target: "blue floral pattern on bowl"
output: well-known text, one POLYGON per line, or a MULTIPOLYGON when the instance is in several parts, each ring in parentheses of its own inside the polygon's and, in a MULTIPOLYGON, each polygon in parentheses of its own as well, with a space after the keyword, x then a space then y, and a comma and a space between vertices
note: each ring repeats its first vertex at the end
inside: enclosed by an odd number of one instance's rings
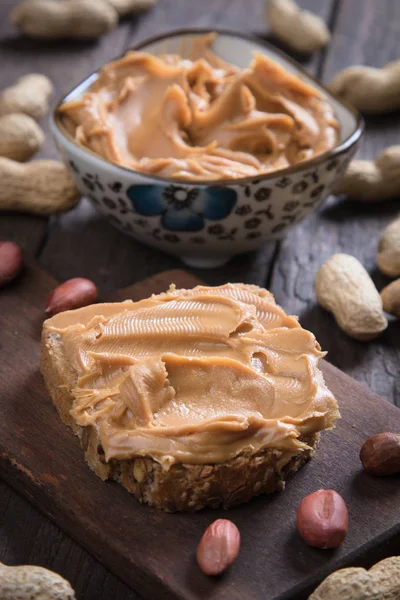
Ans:
POLYGON ((190 266, 205 267, 222 265, 235 253, 254 250, 267 241, 281 237, 287 230, 309 214, 317 210, 328 195, 336 179, 346 168, 356 148, 354 144, 339 156, 326 159, 311 169, 303 169, 291 174, 261 177, 242 183, 233 182, 229 185, 200 185, 178 182, 163 184, 149 181, 133 172, 119 172, 112 165, 109 172, 103 172, 93 167, 88 156, 77 161, 73 154, 64 155, 83 194, 87 196, 114 226, 138 240, 179 256, 190 266))
POLYGON ((232 188, 224 187, 210 186, 206 188, 192 187, 187 187, 176 185, 170 185, 166 187, 161 185, 133 185, 128 188, 127 193, 136 212, 143 216, 161 216, 161 224, 164 229, 171 231, 199 231, 205 228, 207 220, 214 221, 223 219, 231 213, 237 202, 237 194, 232 188))

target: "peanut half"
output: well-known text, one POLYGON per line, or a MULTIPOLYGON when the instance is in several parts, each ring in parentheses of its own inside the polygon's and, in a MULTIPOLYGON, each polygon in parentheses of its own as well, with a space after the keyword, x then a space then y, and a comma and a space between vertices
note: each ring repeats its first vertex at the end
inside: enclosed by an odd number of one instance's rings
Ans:
POLYGON ((55 288, 48 296, 46 302, 46 312, 52 315, 68 310, 79 308, 93 303, 97 300, 98 292, 94 283, 88 279, 82 278, 72 278, 55 288))
POLYGON ((17 244, 11 241, 0 241, 0 288, 6 285, 14 279, 20 272, 23 266, 23 255, 21 247, 17 244))
POLYGON ((360 459, 364 468, 375 475, 382 476, 391 475, 400 473, 400 433, 383 432, 375 435, 367 439, 362 446, 360 453, 360 459))
POLYGON ((383 313, 382 300, 370 276, 361 264, 355 257, 345 254, 334 254, 320 268, 315 279, 315 290, 318 302, 324 308, 333 313, 340 328, 351 337, 360 340, 370 340, 376 337, 387 328, 388 323, 383 313))
POLYGON ((232 565, 239 552, 240 546, 240 532, 234 523, 226 519, 218 519, 211 524, 206 530, 202 537, 197 549, 196 558, 201 570, 208 575, 219 575, 232 565))
POLYGON ((297 528, 300 534, 306 543, 314 547, 325 549, 338 547, 344 540, 348 530, 348 513, 346 505, 343 499, 338 493, 333 490, 318 490, 304 498, 300 504, 297 511, 297 528))

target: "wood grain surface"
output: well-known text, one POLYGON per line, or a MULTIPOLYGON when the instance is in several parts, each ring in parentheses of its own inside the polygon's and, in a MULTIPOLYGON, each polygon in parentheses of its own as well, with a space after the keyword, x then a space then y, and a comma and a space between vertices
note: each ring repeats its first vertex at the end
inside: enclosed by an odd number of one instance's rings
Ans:
MULTIPOLYGON (((399 200, 370 207, 331 198, 317 215, 299 225, 280 244, 269 244, 263 251, 235 258, 227 267, 205 272, 193 272, 212 284, 241 280, 268 286, 288 312, 300 314, 301 323, 314 331, 325 349, 329 350, 328 360, 370 387, 389 401, 400 405, 399 351, 400 323, 391 323, 389 330, 374 343, 364 344, 350 339, 340 332, 330 315, 316 306, 313 291, 313 278, 318 267, 330 254, 340 251, 353 253, 363 261, 380 287, 387 281, 375 270, 374 261, 377 238, 381 229, 399 210, 399 200)), ((16 77, 31 72, 44 72, 53 79, 56 89, 53 102, 87 74, 128 47, 153 34, 184 26, 219 26, 234 28, 269 38, 263 19, 263 0, 201 0, 161 0, 154 10, 139 17, 125 19, 117 28, 98 41, 82 43, 75 42, 39 43, 24 39, 8 24, 7 15, 17 0, 3 0, 0 4, 0 88, 11 84, 16 77)), ((128 285, 163 270, 181 266, 176 259, 145 247, 114 230, 84 199, 77 209, 66 215, 48 220, 24 215, 0 215, 0 239, 14 239, 23 245, 28 256, 35 255, 57 279, 83 275, 93 278, 105 291, 128 285)), ((0 560, 11 563, 29 563, 40 564, 65 573, 74 585, 80 600, 132 600, 138 597, 86 552, 4 483, 0 483, 0 560)), ((332 29, 332 41, 328 48, 307 60, 297 57, 312 71, 327 81, 337 70, 355 62, 379 66, 398 56, 398 41, 400 33, 400 4, 391 0, 299 0, 299 4, 322 15, 332 29)), ((367 120, 367 134, 360 156, 371 157, 389 143, 398 143, 400 128, 398 114, 367 120)), ((49 134, 44 148, 38 157, 54 158, 58 155, 49 134)), ((41 124, 48 131, 46 117, 41 124)))
MULTIPOLYGON (((3 344, 0 354, 0 362, 6 366, 0 379, 0 388, 8 392, 0 394, 0 471, 5 479, 128 584, 148 599, 201 600, 209 595, 216 600, 291 598, 301 600, 332 570, 352 564, 369 566, 400 546, 400 494, 399 477, 377 478, 367 474, 362 468, 358 456, 362 441, 371 434, 392 428, 400 430, 400 411, 324 361, 322 367, 328 385, 338 399, 342 417, 334 431, 323 434, 315 458, 290 480, 285 491, 257 499, 229 511, 229 516, 240 529, 242 541, 240 556, 232 569, 221 579, 208 578, 199 570, 194 559, 195 549, 205 528, 215 519, 227 516, 224 510, 204 510, 194 514, 182 513, 172 515, 140 504, 115 482, 104 483, 90 471, 84 460, 78 440, 62 422, 45 390, 39 370, 39 346, 44 299, 56 282, 36 265, 28 265, 20 279, 4 291, 0 299, 0 322, 3 344), (322 551, 307 547, 295 530, 295 511, 303 497, 321 486, 337 490, 345 498, 350 514, 349 533, 343 545, 335 551, 322 551)), ((108 301, 131 298, 136 300, 163 291, 173 282, 179 287, 191 288, 199 281, 182 270, 163 273, 107 296, 108 301)))

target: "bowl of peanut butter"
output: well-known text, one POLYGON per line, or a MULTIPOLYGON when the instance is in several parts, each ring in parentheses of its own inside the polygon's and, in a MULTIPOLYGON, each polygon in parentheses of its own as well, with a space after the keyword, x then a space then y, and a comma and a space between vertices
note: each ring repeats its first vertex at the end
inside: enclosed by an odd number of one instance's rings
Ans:
POLYGON ((186 30, 166 34, 145 42, 104 66, 78 85, 58 102, 52 120, 52 130, 59 150, 70 167, 79 188, 116 227, 142 242, 179 256, 188 265, 207 268, 222 265, 236 254, 254 250, 271 240, 282 237, 289 228, 319 208, 353 156, 363 132, 362 119, 355 111, 333 96, 291 59, 263 41, 233 32, 186 30))

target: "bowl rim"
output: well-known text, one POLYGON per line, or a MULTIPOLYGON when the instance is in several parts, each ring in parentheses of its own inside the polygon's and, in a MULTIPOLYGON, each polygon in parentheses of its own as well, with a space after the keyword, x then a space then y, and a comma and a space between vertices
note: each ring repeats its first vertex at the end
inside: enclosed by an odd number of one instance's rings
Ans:
POLYGON ((59 108, 76 89, 82 86, 91 78, 99 72, 103 65, 88 75, 60 98, 52 111, 50 118, 51 123, 63 137, 77 148, 91 157, 96 161, 113 167, 118 170, 152 180, 157 183, 179 186, 206 186, 216 187, 240 185, 245 185, 255 181, 261 180, 265 181, 286 176, 312 168, 345 152, 359 141, 365 131, 365 123, 363 117, 357 109, 333 93, 316 77, 308 72, 295 59, 262 38, 248 33, 239 32, 228 28, 196 27, 175 29, 147 38, 139 43, 125 49, 123 53, 109 60, 106 64, 123 57, 130 50, 136 51, 156 42, 184 35, 215 33, 246 40, 268 49, 294 66, 299 73, 304 75, 323 90, 327 94, 328 98, 331 97, 352 114, 355 120, 355 129, 347 138, 330 149, 312 158, 284 168, 243 178, 210 180, 183 180, 152 175, 136 169, 117 164, 99 155, 90 149, 78 143, 72 135, 66 129, 58 112, 59 108))

